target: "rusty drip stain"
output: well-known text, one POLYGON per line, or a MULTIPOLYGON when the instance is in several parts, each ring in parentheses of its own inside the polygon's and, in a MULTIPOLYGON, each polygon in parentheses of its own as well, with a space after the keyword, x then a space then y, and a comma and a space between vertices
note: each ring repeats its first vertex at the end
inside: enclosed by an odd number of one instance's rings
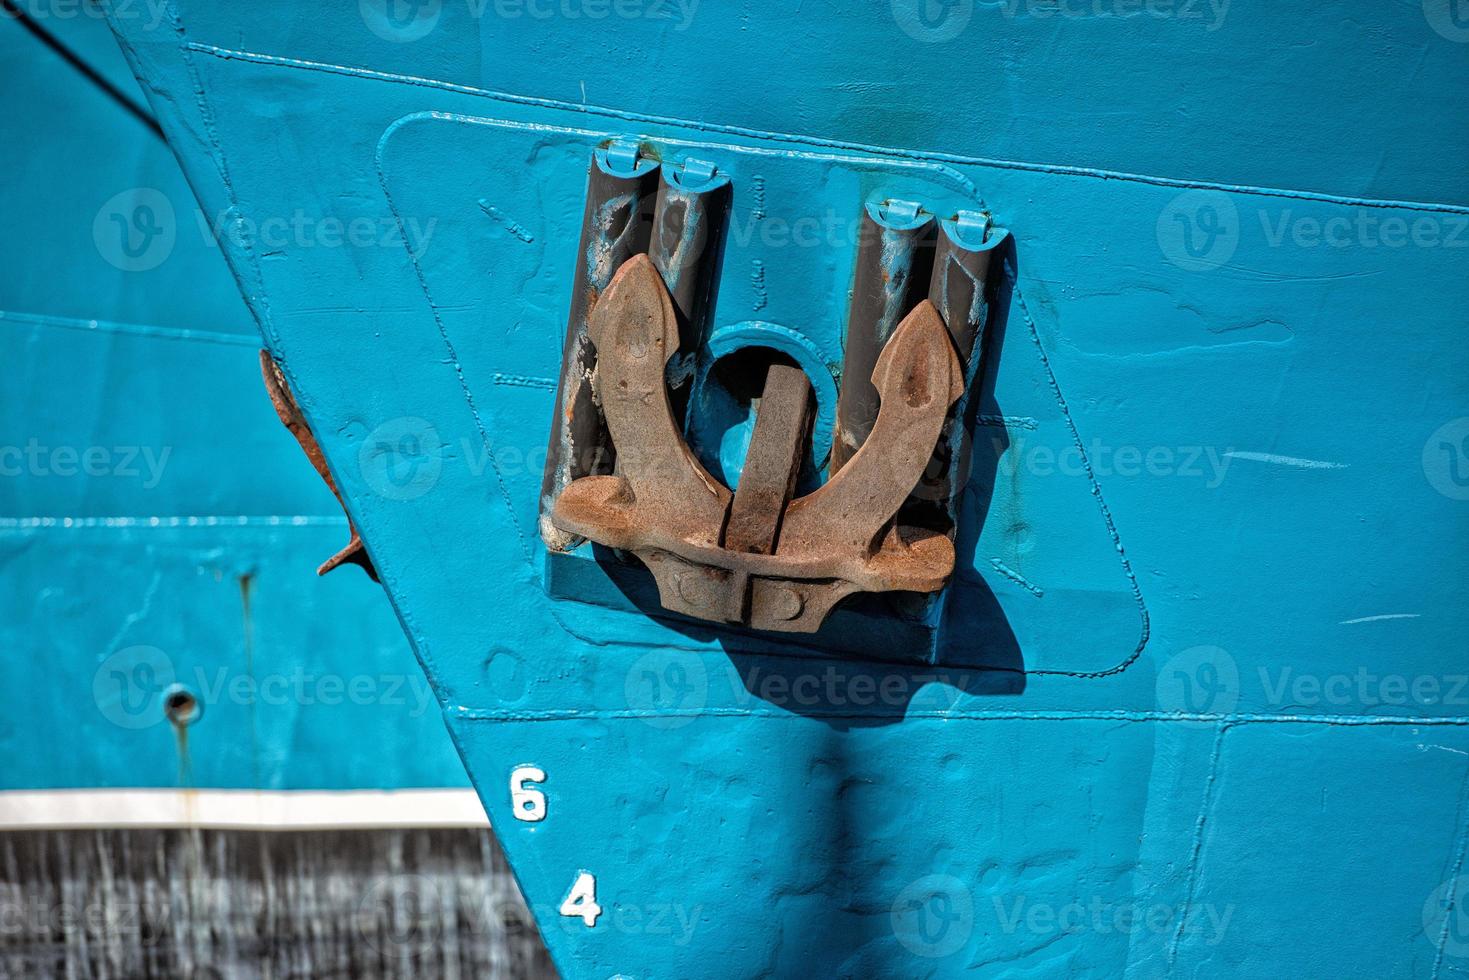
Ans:
POLYGON ((241 598, 244 634, 246 669, 253 673, 253 625, 251 608, 254 574, 246 571, 239 576, 239 585, 241 598))
POLYGON ((192 789, 192 767, 189 749, 188 724, 184 719, 174 717, 169 719, 174 731, 178 756, 178 781, 181 788, 186 789, 192 789))
MULTIPOLYGON (((254 646, 253 639, 254 629, 252 607, 254 573, 246 572, 239 576, 239 585, 241 598, 244 662, 246 675, 254 682, 255 676, 253 658, 254 646)), ((260 785, 258 737, 254 699, 247 703, 247 720, 249 735, 252 783, 257 789, 260 785)))
POLYGON ((350 537, 348 544, 321 564, 316 572, 323 575, 341 565, 350 563, 362 567, 374 582, 379 581, 377 573, 345 506, 319 445, 285 379, 284 374, 268 352, 262 349, 259 353, 262 375, 268 394, 281 422, 296 439, 319 475, 336 498, 348 518, 350 537))

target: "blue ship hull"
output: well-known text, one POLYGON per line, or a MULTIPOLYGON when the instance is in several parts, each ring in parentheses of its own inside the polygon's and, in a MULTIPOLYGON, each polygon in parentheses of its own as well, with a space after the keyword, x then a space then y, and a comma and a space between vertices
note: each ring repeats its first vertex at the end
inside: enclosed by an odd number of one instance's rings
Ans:
MULTIPOLYGON (((432 695, 377 590, 369 582, 313 577, 314 560, 345 536, 345 520, 261 395, 256 328, 210 230, 216 222, 198 207, 99 9, 77 9, 73 15, 2 21, 0 55, 17 101, 6 122, 4 211, 27 232, 5 243, 0 291, 0 340, 13 373, 1 395, 0 551, 7 576, 3 634, 16 690, 55 695, 18 699, 0 733, 0 802, 19 792, 145 790, 143 812, 86 804, 87 794, 39 819, 102 826, 187 816, 177 791, 234 791, 467 790, 467 779, 436 719, 432 695), (210 720, 182 740, 161 711, 158 695, 175 679, 197 692, 210 720), (145 243, 128 221, 137 206, 148 206, 165 237, 145 243), (346 696, 352 678, 371 679, 372 691, 346 696), (341 697, 320 698, 323 677, 341 686, 341 697), (136 668, 160 668, 146 684, 136 668)), ((249 826, 257 810, 245 797, 213 812, 249 826)), ((0 827, 27 818, 20 807, 1 802, 0 827)))
MULTIPOLYGON (((206 213, 226 218, 225 256, 319 443, 559 968, 565 976, 1446 976, 1469 960, 1461 911, 1469 755, 1464 664, 1469 401, 1463 328, 1469 190, 1456 163, 1469 123, 1455 105, 1469 72, 1455 8, 1340 3, 1329 12, 1204 6, 874 5, 867 10, 364 2, 324 9, 172 3, 158 26, 114 8, 111 22, 206 213), (787 638, 691 620, 660 610, 640 572, 590 548, 549 552, 542 539, 542 468, 574 282, 589 158, 615 143, 636 144, 667 167, 713 164, 733 188, 712 330, 790 336, 813 355, 819 428, 829 422, 857 244, 847 230, 873 196, 990 215, 1013 239, 1000 261, 951 582, 932 606, 850 619, 837 634, 787 638)), ((717 467, 719 438, 695 446, 717 467)))
POLYGON ((317 579, 314 565, 347 537, 347 522, 261 394, 257 330, 211 232, 98 6, 27 4, 0 12, 0 66, 10 97, 0 139, 0 208, 17 232, 0 243, 0 352, 9 371, 0 398, 0 631, 12 696, 0 725, 0 976, 184 976, 485 974, 548 975, 549 966, 439 714, 435 698, 379 588, 360 576, 317 579), (165 236, 145 241, 131 220, 142 205, 165 236), (196 700, 189 716, 167 710, 168 698, 186 692, 196 700))

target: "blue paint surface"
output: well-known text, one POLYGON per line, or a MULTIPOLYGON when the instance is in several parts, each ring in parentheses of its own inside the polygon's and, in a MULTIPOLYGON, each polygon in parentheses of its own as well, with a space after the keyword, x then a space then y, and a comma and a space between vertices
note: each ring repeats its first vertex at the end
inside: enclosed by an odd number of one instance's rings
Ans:
MULTIPOLYGON (((919 17, 910 5, 670 8, 672 17, 535 15, 527 5, 385 7, 369 1, 304 14, 292 5, 176 4, 166 30, 113 19, 206 209, 236 214, 246 227, 302 219, 282 244, 241 235, 227 255, 312 422, 559 966, 567 976, 1449 976, 1469 963, 1460 917, 1469 757, 1463 654, 1469 523, 1465 250, 1469 200, 1458 161, 1468 122, 1451 101, 1469 79, 1469 51, 1445 5, 1334 3, 1319 8, 1170 6, 1175 15, 1051 14, 1026 5, 954 5, 949 20, 919 17), (959 539, 960 561, 933 664, 905 649, 849 651, 755 639, 618 606, 599 565, 583 562, 584 601, 550 597, 534 519, 590 147, 615 136, 728 168, 738 223, 853 215, 876 193, 987 210, 1013 235, 959 539), (524 763, 546 770, 547 819, 514 820, 507 780, 524 763), (580 871, 594 873, 603 916, 591 928, 557 910, 580 871), (321 230, 356 223, 359 243, 321 247, 321 230)), ((837 364, 851 247, 822 232, 812 247, 758 235, 726 254, 714 327, 756 319, 800 330, 837 364)))
MULTIPOLYGON (((0 644, 13 697, 0 722, 0 790, 135 787, 354 789, 463 786, 467 780, 439 720, 437 706, 380 591, 355 570, 318 581, 314 567, 348 538, 345 519, 269 406, 259 374, 257 329, 167 145, 140 120, 7 15, 0 19, 0 62, 9 95, 0 160, 8 177, 0 201, 13 233, 0 238, 0 347, 8 372, 0 393, 0 644), (204 713, 181 740, 164 717, 160 696, 175 681, 197 695, 204 713)), ((77 5, 39 23, 128 98, 147 105, 98 9, 77 5)))

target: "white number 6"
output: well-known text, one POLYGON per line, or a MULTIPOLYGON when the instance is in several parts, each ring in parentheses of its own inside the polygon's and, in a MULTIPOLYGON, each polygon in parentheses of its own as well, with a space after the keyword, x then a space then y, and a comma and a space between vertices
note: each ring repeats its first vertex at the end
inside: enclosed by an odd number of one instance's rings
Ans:
POLYGON ((522 765, 514 769, 510 775, 509 786, 513 812, 516 819, 527 822, 539 822, 546 817, 547 803, 544 793, 530 785, 544 783, 547 777, 545 771, 533 765, 522 765))
POLYGON ((560 915, 568 917, 579 917, 589 929, 594 926, 598 917, 602 914, 602 907, 597 903, 595 891, 596 885, 594 876, 590 872, 580 871, 570 890, 560 907, 560 915))

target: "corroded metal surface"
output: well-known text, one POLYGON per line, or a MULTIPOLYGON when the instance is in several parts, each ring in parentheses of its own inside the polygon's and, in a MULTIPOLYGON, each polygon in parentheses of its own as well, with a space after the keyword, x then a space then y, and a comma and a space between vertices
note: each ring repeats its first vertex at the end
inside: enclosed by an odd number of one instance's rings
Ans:
MULTIPOLYGON (((301 446, 312 465, 341 505, 342 498, 315 437, 290 390, 280 369, 265 349, 259 352, 262 376, 271 401, 281 421, 301 446)), ((348 515, 349 543, 318 566, 317 575, 323 575, 344 564, 355 564, 362 568, 374 581, 378 581, 377 573, 355 526, 348 515)))
POLYGON ((680 328, 679 350, 667 371, 676 418, 681 418, 693 375, 696 352, 704 337, 717 292, 721 245, 733 191, 728 177, 719 173, 711 163, 687 159, 679 166, 665 162, 660 169, 649 256, 668 287, 680 328))
POLYGON ((793 492, 810 431, 811 385, 804 372, 795 366, 778 363, 770 365, 760 401, 754 433, 734 497, 725 534, 725 547, 733 551, 770 555, 774 550, 784 510, 793 492))
POLYGON ((543 515, 539 530, 548 548, 566 551, 580 543, 544 519, 544 514, 568 482, 588 475, 611 473, 615 459, 592 383, 595 354, 587 334, 588 318, 615 272, 631 255, 647 251, 651 233, 651 213, 656 187, 657 161, 641 157, 635 145, 617 143, 594 152, 588 175, 585 206, 556 403, 541 492, 543 515))
MULTIPOLYGON (((939 222, 928 297, 939 310, 965 368, 966 390, 983 372, 986 324, 989 318, 989 288, 992 277, 992 260, 1008 234, 1002 229, 992 229, 992 217, 985 212, 962 211, 954 218, 939 222)), ((960 494, 963 490, 971 463, 964 416, 965 404, 959 404, 946 423, 916 495, 938 511, 939 521, 951 529, 957 524, 960 494)))
POLYGON ((932 258, 933 218, 911 202, 895 201, 869 204, 861 214, 856 262, 844 341, 842 379, 831 456, 831 471, 836 472, 857 452, 872 430, 879 408, 879 393, 870 379, 886 344, 904 318, 927 293, 926 267, 932 258))
POLYGON ((619 270, 592 316, 588 332, 599 353, 596 386, 619 457, 619 473, 574 480, 557 500, 552 519, 561 530, 638 555, 655 576, 664 608, 702 618, 785 632, 815 632, 839 600, 857 591, 935 591, 943 587, 954 565, 953 545, 943 534, 893 525, 893 518, 919 479, 952 404, 963 394, 962 370, 937 309, 926 301, 903 320, 882 352, 871 377, 882 404, 868 440, 843 469, 817 491, 789 502, 792 466, 791 431, 805 429, 805 410, 797 406, 806 389, 777 370, 772 394, 776 413, 758 424, 750 455, 756 462, 755 493, 764 503, 741 502, 732 549, 726 531, 732 496, 692 455, 673 422, 663 368, 678 346, 678 325, 666 287, 646 256, 635 256, 619 270), (783 481, 784 490, 777 501, 766 492, 783 481))

